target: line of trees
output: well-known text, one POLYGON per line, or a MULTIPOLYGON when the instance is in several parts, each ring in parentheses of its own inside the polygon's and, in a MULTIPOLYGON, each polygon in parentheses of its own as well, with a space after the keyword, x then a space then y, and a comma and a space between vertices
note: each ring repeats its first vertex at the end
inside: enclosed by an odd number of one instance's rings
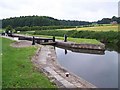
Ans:
POLYGON ((63 30, 42 30, 40 31, 36 31, 35 30, 34 35, 44 35, 55 36, 59 36, 63 37, 65 33, 67 36, 68 34, 68 37, 78 38, 82 38, 95 39, 102 41, 100 42, 109 43, 107 42, 111 43, 118 44, 119 42, 118 36, 120 36, 120 32, 112 31, 107 31, 103 32, 99 31, 95 32, 97 31, 84 31, 70 30, 71 31, 63 30))
POLYGON ((110 24, 111 22, 115 22, 116 21, 119 25, 120 23, 120 17, 113 16, 112 18, 103 18, 102 20, 98 20, 97 23, 100 24, 110 24))
POLYGON ((61 29, 74 28, 76 27, 72 26, 36 26, 28 27, 30 26, 26 26, 22 27, 17 27, 16 26, 15 31, 30 31, 43 30, 48 30, 61 29))
POLYGON ((2 21, 2 28, 4 28, 8 26, 9 25, 13 27, 13 28, 20 27, 29 26, 27 27, 40 26, 84 26, 82 25, 87 26, 92 25, 92 23, 103 24, 110 24, 112 22, 117 22, 119 25, 120 21, 120 17, 113 16, 112 18, 104 18, 101 20, 99 20, 95 22, 78 21, 72 20, 61 20, 55 19, 51 17, 45 16, 19 16, 21 17, 16 17, 4 19, 2 21))
POLYGON ((51 17, 45 16, 19 16, 21 17, 16 17, 4 19, 2 21, 2 27, 4 28, 9 25, 10 25, 14 28, 18 27, 29 26, 29 27, 34 26, 77 26, 84 25, 88 25, 92 24, 92 23, 84 21, 79 21, 71 20, 73 21, 69 20, 61 20, 55 19, 51 17))

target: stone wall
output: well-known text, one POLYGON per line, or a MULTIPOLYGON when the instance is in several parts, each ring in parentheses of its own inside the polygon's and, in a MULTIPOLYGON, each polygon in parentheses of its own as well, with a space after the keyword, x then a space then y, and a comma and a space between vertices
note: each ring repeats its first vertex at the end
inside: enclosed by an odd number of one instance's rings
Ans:
POLYGON ((78 44, 70 42, 56 41, 56 45, 61 46, 67 47, 70 48, 74 48, 85 49, 98 50, 105 50, 105 45, 101 43, 102 44, 96 45, 98 44, 78 44))

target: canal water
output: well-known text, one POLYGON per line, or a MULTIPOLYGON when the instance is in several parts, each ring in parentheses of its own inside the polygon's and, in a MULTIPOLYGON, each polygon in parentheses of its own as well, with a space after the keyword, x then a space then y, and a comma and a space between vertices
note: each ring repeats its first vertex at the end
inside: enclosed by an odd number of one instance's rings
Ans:
MULTIPOLYGON (((74 50, 69 50, 57 47, 55 47, 56 50, 58 63, 69 71, 73 73, 91 83, 99 88, 118 88, 118 54, 120 55, 117 51, 112 50, 112 51, 107 50, 104 52, 94 51, 74 50)), ((120 60, 119 63, 120 65, 120 60)))

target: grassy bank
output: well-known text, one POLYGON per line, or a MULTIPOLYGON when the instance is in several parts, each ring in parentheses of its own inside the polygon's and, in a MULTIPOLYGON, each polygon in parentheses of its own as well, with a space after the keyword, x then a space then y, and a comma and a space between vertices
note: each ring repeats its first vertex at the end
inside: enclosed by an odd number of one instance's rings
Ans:
POLYGON ((120 32, 118 32, 118 25, 109 25, 111 24, 107 25, 98 26, 90 27, 86 27, 76 28, 64 29, 48 30, 37 30, 34 32, 29 31, 25 32, 19 32, 23 34, 24 34, 28 33, 26 34, 33 35, 38 35, 42 36, 40 35, 49 36, 54 36, 59 39, 62 40, 64 39, 60 37, 63 37, 64 35, 65 33, 69 38, 68 37, 69 41, 73 41, 78 43, 82 43, 84 41, 88 42, 87 39, 89 39, 90 40, 91 38, 91 43, 95 44, 94 43, 94 41, 95 39, 102 42, 109 43, 107 42, 117 44, 118 40, 118 35, 120 32), (82 42, 81 40, 82 38, 82 42))
MULTIPOLYGON (((73 38, 69 37, 68 36, 67 41, 71 42, 80 43, 94 44, 100 44, 100 42, 95 39, 89 39, 77 38, 73 38)), ((36 36, 46 38, 53 38, 53 36, 43 35, 33 35, 36 36)), ((54 37, 58 40, 64 40, 64 37, 55 36, 57 37, 54 37)))
POLYGON ((3 31, 3 29, 0 29, 0 33, 4 32, 3 31))
POLYGON ((44 30, 46 31, 43 30, 41 31, 37 31, 33 34, 38 35, 46 35, 55 36, 59 36, 63 37, 65 33, 67 35, 69 36, 67 37, 76 38, 81 38, 90 39, 94 39, 104 42, 116 43, 118 40, 118 32, 114 31, 96 31, 98 32, 94 31, 90 31, 86 30, 88 31, 84 31, 70 30, 71 31, 63 30, 44 30))
POLYGON ((41 73, 36 70, 31 61, 31 58, 34 54, 37 49, 37 47, 33 47, 19 48, 14 48, 10 46, 10 43, 14 42, 13 41, 3 38, 0 38, 0 40, 2 39, 2 47, 3 45, 2 50, 3 54, 2 59, 2 67, 3 65, 2 69, 3 73, 2 74, 2 87, 5 88, 54 88, 55 86, 48 80, 46 76, 45 76, 41 73))

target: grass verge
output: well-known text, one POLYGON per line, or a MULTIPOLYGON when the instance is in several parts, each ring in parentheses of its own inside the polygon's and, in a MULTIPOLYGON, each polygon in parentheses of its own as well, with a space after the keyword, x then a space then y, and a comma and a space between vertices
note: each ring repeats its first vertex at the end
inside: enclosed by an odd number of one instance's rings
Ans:
MULTIPOLYGON (((87 39, 83 38, 85 39, 81 38, 74 38, 68 37, 68 39, 67 40, 71 42, 80 43, 93 44, 101 44, 101 42, 100 42, 95 39, 87 39)), ((54 36, 41 35, 35 35, 35 36, 47 38, 52 38, 54 36)), ((64 40, 64 37, 60 37, 56 36, 54 37, 58 40, 64 40)))
POLYGON ((5 88, 53 88, 57 87, 53 85, 48 79, 48 78, 41 73, 39 72, 34 68, 32 63, 30 59, 31 59, 31 58, 34 54, 37 49, 37 47, 33 47, 19 48, 14 48, 10 46, 10 43, 14 42, 8 39, 2 38, 1 37, 0 40, 2 39, 2 54, 3 52, 2 59, 2 87, 5 88))

